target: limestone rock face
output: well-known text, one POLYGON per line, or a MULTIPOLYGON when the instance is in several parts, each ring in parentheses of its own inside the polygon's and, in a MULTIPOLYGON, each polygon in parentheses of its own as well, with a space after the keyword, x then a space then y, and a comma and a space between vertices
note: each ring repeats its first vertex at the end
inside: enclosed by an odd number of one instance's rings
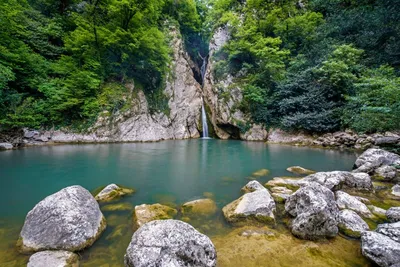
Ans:
POLYGON ((338 234, 337 219, 339 211, 335 202, 334 193, 327 188, 317 183, 311 183, 308 185, 301 188, 287 199, 285 205, 285 211, 296 218, 291 223, 291 231, 296 236, 303 239, 316 239, 324 237, 332 237, 338 234))
POLYGON ((369 227, 367 223, 355 212, 354 211, 345 209, 339 212, 338 221, 338 225, 340 232, 341 232, 346 235, 351 237, 360 238, 362 232, 370 230, 369 229, 369 227))
POLYGON ((188 216, 210 216, 216 213, 218 208, 217 207, 216 202, 211 199, 200 199, 188 202, 187 202, 183 204, 181 210, 183 215, 188 216))
POLYGON ((362 244, 361 246, 363 255, 373 261, 380 266, 387 267, 398 267, 400 262, 400 243, 396 242, 388 237, 382 234, 370 231, 362 232, 361 240, 362 244))
POLYGON ((386 211, 386 215, 389 221, 392 222, 399 222, 400 220, 400 207, 393 207, 391 208, 386 211))
POLYGON ((21 250, 29 252, 45 250, 57 250, 78 251, 90 246, 94 243, 106 227, 106 222, 97 202, 90 192, 80 186, 72 186, 63 189, 56 193, 47 197, 37 204, 27 215, 24 225, 20 234, 20 242, 21 250))
POLYGON ((151 113, 149 104, 144 93, 141 89, 137 89, 134 84, 127 84, 126 86, 130 91, 130 109, 126 111, 115 114, 110 120, 108 116, 100 116, 95 125, 87 133, 82 134, 60 131, 55 131, 45 132, 51 141, 56 143, 79 142, 119 142, 140 141, 147 142, 171 139, 181 139, 196 138, 200 137, 199 130, 199 123, 201 115, 202 95, 201 85, 196 81, 191 67, 193 63, 184 48, 180 34, 176 27, 171 26, 169 32, 171 37, 170 41, 170 45, 173 51, 172 61, 169 67, 172 74, 167 79, 166 85, 163 92, 168 102, 167 110, 157 110, 151 113))
POLYGON ((388 237, 397 242, 400 242, 400 222, 395 222, 397 223, 393 223, 381 224, 377 226, 376 232, 380 233, 388 237))
POLYGON ((79 258, 77 254, 67 251, 41 251, 43 252, 38 252, 34 254, 30 257, 28 262, 27 267, 79 267, 79 258))
POLYGON ((243 97, 242 90, 239 86, 235 85, 235 77, 228 75, 221 77, 216 77, 215 72, 215 67, 218 60, 218 51, 228 42, 231 37, 229 32, 228 27, 221 27, 215 31, 211 39, 209 47, 209 59, 205 76, 203 89, 205 96, 205 101, 211 112, 211 119, 215 133, 219 138, 224 139, 232 138, 237 139, 241 139, 251 141, 263 141, 267 139, 268 133, 262 125, 254 124, 251 119, 250 115, 244 113, 236 107, 241 103, 243 97))
POLYGON ((392 172, 395 169, 391 169, 392 171, 390 171, 386 168, 381 167, 395 165, 400 165, 400 156, 394 153, 389 152, 381 149, 369 149, 359 156, 355 163, 355 168, 356 168, 355 172, 363 172, 371 174, 375 174, 377 170, 379 175, 384 175, 383 178, 387 180, 393 179, 393 175, 392 172))
POLYGON ((171 219, 175 217, 177 213, 177 210, 167 206, 159 204, 148 205, 146 204, 141 204, 143 205, 135 206, 133 219, 135 228, 139 228, 140 227, 144 224, 151 221, 158 220, 162 220, 171 219))
POLYGON ((265 189, 265 187, 261 185, 258 181, 254 180, 252 181, 251 181, 244 186, 241 190, 242 192, 249 193, 262 189, 265 189))
POLYGON ((130 267, 159 267, 163 266, 180 267, 190 266, 203 267, 212 267, 216 266, 217 258, 215 247, 208 237, 200 233, 188 224, 181 221, 173 220, 151 221, 145 224, 134 233, 125 255, 125 266, 130 267))
POLYGON ((267 189, 260 189, 253 192, 245 194, 241 197, 225 206, 222 210, 227 221, 233 223, 239 223, 251 221, 259 222, 264 223, 275 223, 275 218, 274 213, 276 209, 275 203, 272 197, 267 189))
POLYGON ((95 198, 98 201, 110 201, 125 195, 133 193, 135 191, 132 189, 122 188, 118 186, 115 184, 111 184, 107 186, 96 195, 95 198))
POLYGON ((369 218, 373 217, 373 215, 366 205, 360 201, 357 197, 352 196, 342 191, 337 191, 336 194, 336 201, 339 208, 340 209, 347 209, 352 210, 356 212, 360 215, 364 217, 369 218))

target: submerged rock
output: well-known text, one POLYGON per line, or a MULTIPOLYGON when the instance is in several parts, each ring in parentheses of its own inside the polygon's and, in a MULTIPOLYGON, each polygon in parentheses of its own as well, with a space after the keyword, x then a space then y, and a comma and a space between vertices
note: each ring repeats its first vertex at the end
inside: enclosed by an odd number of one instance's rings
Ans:
POLYGON ((28 214, 20 235, 19 245, 21 250, 25 252, 30 252, 44 250, 57 250, 78 251, 90 246, 93 244, 104 230, 106 226, 105 218, 101 212, 98 204, 89 191, 80 186, 72 186, 63 189, 56 193, 47 197, 37 204, 28 214))
POLYGON ((395 222, 397 223, 392 223, 380 224, 375 231, 386 236, 397 242, 400 242, 400 222, 395 222))
POLYGON ((257 181, 253 180, 246 184, 241 190, 242 192, 249 193, 262 189, 266 189, 265 188, 262 184, 257 181))
POLYGON ((370 231, 362 232, 361 239, 362 244, 361 246, 363 255, 376 263, 380 266, 389 267, 398 267, 400 262, 400 243, 396 242, 388 237, 382 234, 370 231))
POLYGON ((233 223, 239 223, 248 221, 252 221, 264 223, 275 223, 275 218, 274 213, 276 209, 275 203, 272 197, 267 189, 262 189, 245 194, 241 197, 225 206, 222 210, 227 221, 233 223))
POLYGON ((338 221, 338 225, 340 232, 350 237, 360 238, 362 232, 370 230, 369 229, 369 227, 367 223, 355 212, 354 211, 345 209, 339 212, 338 221))
POLYGON ((291 166, 293 167, 288 167, 287 170, 288 171, 295 174, 302 175, 308 175, 316 173, 315 171, 303 168, 304 167, 296 166, 291 166))
POLYGON ((217 207, 216 202, 210 199, 200 199, 188 202, 187 202, 182 205, 181 211, 184 216, 190 216, 188 217, 195 216, 210 216, 216 213, 218 208, 217 207))
POLYGON ((217 260, 217 255, 214 245, 208 237, 200 233, 188 224, 181 221, 173 220, 157 220, 145 224, 134 233, 125 255, 125 266, 130 267, 168 266, 181 267, 189 266, 204 267, 212 267, 216 266, 217 260))
POLYGON ((34 254, 30 257, 28 262, 27 267, 79 267, 79 258, 77 254, 67 251, 43 251, 34 254))
POLYGON ((337 191, 336 194, 336 201, 339 208, 340 209, 347 209, 352 210, 356 212, 360 215, 364 217, 369 218, 373 217, 373 215, 366 205, 360 201, 357 197, 352 196, 342 191, 337 191))
POLYGON ((337 218, 339 211, 335 201, 333 192, 327 188, 317 183, 310 183, 309 185, 301 188, 287 199, 285 206, 285 211, 296 218, 292 222, 290 227, 293 234, 298 237, 304 239, 316 239, 324 237, 332 237, 337 235, 338 231, 337 223, 337 218))
POLYGON ((134 191, 133 189, 123 188, 115 184, 111 184, 107 186, 97 194, 95 198, 97 201, 104 202, 111 201, 115 199, 125 195, 134 193, 134 191))
POLYGON ((257 171, 252 173, 252 176, 259 177, 266 176, 271 172, 267 169, 261 169, 257 171))
POLYGON ((148 205, 146 204, 141 204, 143 205, 135 206, 133 219, 135 228, 138 228, 142 226, 142 225, 151 221, 158 220, 162 220, 171 219, 175 217, 177 213, 177 210, 167 206, 159 204, 148 205))
POLYGON ((104 210, 102 211, 126 211, 133 210, 133 208, 132 204, 128 203, 119 203, 117 204, 112 204, 106 205, 100 209, 104 210))
POLYGON ((400 220, 400 207, 393 207, 391 208, 386 211, 386 215, 389 221, 392 222, 399 222, 400 220))

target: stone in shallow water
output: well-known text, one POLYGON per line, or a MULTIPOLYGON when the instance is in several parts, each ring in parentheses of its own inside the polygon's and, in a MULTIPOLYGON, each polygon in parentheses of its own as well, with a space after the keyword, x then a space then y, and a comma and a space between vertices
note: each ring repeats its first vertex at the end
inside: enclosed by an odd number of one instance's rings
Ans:
POLYGON ((210 199, 200 199, 188 202, 187 202, 182 205, 181 211, 184 216, 190 216, 188 217, 195 216, 210 216, 216 213, 218 208, 217 207, 216 202, 210 199))
POLYGON ((175 217, 177 213, 177 210, 172 208, 171 207, 159 204, 148 205, 146 204, 141 204, 143 205, 135 206, 135 207, 133 219, 135 228, 138 228, 142 226, 142 225, 151 221, 158 220, 162 220, 171 219, 175 217))
POLYGON ((295 174, 304 175, 308 175, 316 173, 315 171, 304 168, 300 166, 291 166, 293 167, 288 167, 287 170, 288 171, 295 174))
POLYGON ((252 176, 259 177, 266 176, 271 172, 267 169, 261 169, 257 171, 252 173, 252 176))
POLYGON ((132 204, 128 203, 125 202, 125 203, 112 204, 106 205, 101 208, 104 211, 126 211, 133 210, 133 208, 132 204))
POLYGON ((30 252, 42 250, 61 250, 76 251, 81 250, 92 245, 104 230, 106 226, 105 218, 101 212, 98 204, 90 192, 80 186, 72 186, 63 189, 56 193, 47 197, 37 204, 28 214, 20 235, 20 239, 18 243, 22 251, 30 252))
POLYGON ((102 202, 111 201, 115 199, 125 195, 134 193, 134 191, 133 189, 123 188, 115 184, 111 184, 107 186, 96 195, 95 198, 98 201, 102 202))
POLYGON ((301 188, 288 198, 285 204, 285 211, 296 218, 292 222, 290 227, 293 234, 298 237, 304 239, 312 239, 310 240, 326 237, 331 237, 336 236, 338 232, 337 221, 337 217, 339 211, 335 201, 333 192, 327 188, 317 183, 310 183, 309 185, 301 188))
POLYGON ((33 254, 30 258, 27 267, 79 267, 79 258, 77 254, 71 252, 65 251, 43 251, 33 254))
POLYGON ((361 243, 362 251, 363 255, 376 263, 380 266, 391 267, 398 267, 400 262, 400 243, 396 242, 390 238, 382 234, 370 231, 362 232, 361 239, 361 243))
POLYGON ((188 224, 181 221, 173 220, 157 220, 145 224, 134 233, 125 255, 125 266, 130 267, 170 266, 177 267, 193 266, 200 267, 212 267, 216 266, 217 260, 217 255, 214 245, 208 237, 200 233, 188 224))
POLYGON ((227 221, 233 223, 253 222, 270 223, 275 223, 275 218, 274 213, 276 209, 275 203, 272 197, 267 189, 262 189, 246 194, 234 201, 225 206, 222 210, 227 221))
POLYGON ((336 194, 336 201, 339 208, 340 209, 347 209, 352 210, 356 212, 360 215, 364 217, 369 218, 373 217, 373 215, 366 205, 360 201, 357 197, 352 196, 342 191, 337 191, 336 194))
POLYGON ((251 181, 244 186, 241 190, 242 192, 249 193, 256 191, 256 190, 265 189, 265 187, 261 185, 262 184, 257 181, 253 180, 254 181, 251 181))
POLYGON ((376 232, 380 233, 388 237, 397 242, 400 242, 400 222, 395 222, 397 223, 391 223, 381 224, 377 226, 376 232))
POLYGON ((391 208, 386 211, 386 215, 389 221, 392 222, 399 222, 400 220, 400 207, 393 207, 391 208))
POLYGON ((343 210, 339 212, 338 221, 338 225, 340 232, 346 235, 351 237, 360 238, 362 232, 370 230, 369 229, 369 227, 367 223, 355 212, 351 210, 343 210))

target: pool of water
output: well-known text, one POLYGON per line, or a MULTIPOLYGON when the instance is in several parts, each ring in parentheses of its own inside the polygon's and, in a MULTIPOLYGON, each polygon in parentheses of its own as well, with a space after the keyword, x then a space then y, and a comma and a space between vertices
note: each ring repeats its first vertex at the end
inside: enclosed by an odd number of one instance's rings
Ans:
MULTIPOLYGON (((250 180, 256 178, 252 174, 261 169, 268 169, 271 173, 257 179, 263 183, 277 176, 288 176, 293 175, 286 171, 287 167, 297 165, 318 171, 343 170, 350 170, 356 158, 354 153, 335 150, 326 150, 248 142, 215 140, 203 140, 166 141, 157 143, 106 144, 84 145, 71 145, 36 147, 0 153, 0 218, 0 251, 4 252, 0 257, 0 266, 18 266, 26 262, 27 257, 18 254, 14 249, 18 234, 27 213, 34 205, 45 197, 65 187, 78 184, 92 191, 99 187, 112 183, 135 188, 138 192, 121 200, 133 205, 163 203, 178 207, 185 202, 205 196, 212 196, 220 208, 240 196, 240 188, 250 180)), ((108 222, 108 228, 99 241, 89 250, 81 253, 83 266, 123 266, 123 255, 128 244, 132 233, 131 220, 131 212, 104 212, 108 222), (119 237, 111 241, 112 237, 119 233, 119 237)), ((198 222, 194 221, 190 222, 201 231, 211 236, 215 236, 229 230, 220 212, 212 221, 198 222)))

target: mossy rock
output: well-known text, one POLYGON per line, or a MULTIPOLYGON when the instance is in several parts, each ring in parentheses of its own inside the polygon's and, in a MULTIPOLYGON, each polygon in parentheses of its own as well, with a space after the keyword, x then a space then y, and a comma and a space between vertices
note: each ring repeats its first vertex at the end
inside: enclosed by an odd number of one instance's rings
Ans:
POLYGON ((159 204, 148 205, 146 204, 141 204, 143 205, 135 206, 135 208, 133 214, 133 220, 134 228, 135 230, 142 226, 144 224, 151 221, 156 220, 160 220, 173 219, 177 214, 177 210, 172 208, 171 207, 159 204))
POLYGON ((308 175, 316 173, 316 171, 315 171, 298 166, 291 166, 293 167, 288 167, 286 170, 289 172, 299 175, 308 175))
POLYGON ((99 189, 94 190, 93 195, 95 195, 95 199, 100 202, 109 202, 119 198, 125 195, 134 194, 135 190, 130 188, 126 188, 115 184, 111 184, 107 186, 102 188, 103 189, 97 188, 99 189))
POLYGON ((270 171, 267 169, 261 169, 252 173, 252 176, 257 177, 261 177, 269 175, 270 171))
POLYGON ((130 211, 134 208, 132 204, 125 202, 124 203, 110 204, 106 205, 102 207, 101 208, 102 211, 130 211))
POLYGON ((215 201, 205 198, 207 199, 200 199, 188 202, 183 204, 181 208, 181 212, 183 216, 187 217, 210 216, 214 215, 217 211, 218 209, 216 204, 215 201))

